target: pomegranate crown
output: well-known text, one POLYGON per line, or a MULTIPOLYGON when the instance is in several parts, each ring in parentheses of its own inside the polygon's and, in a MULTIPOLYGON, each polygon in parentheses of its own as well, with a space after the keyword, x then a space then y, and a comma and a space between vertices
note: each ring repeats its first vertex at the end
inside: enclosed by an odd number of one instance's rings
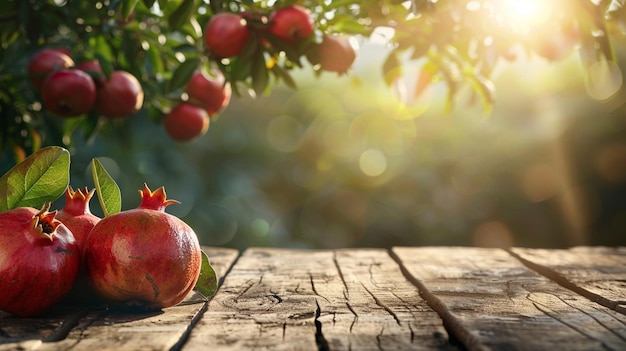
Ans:
POLYGON ((64 211, 74 214, 74 215, 89 214, 91 213, 89 203, 95 192, 95 188, 90 191, 85 187, 82 189, 77 189, 76 191, 69 185, 65 192, 66 203, 64 207, 64 211))
POLYGON ((141 198, 141 203, 138 208, 156 210, 160 211, 164 211, 166 207, 172 204, 179 204, 180 202, 176 200, 167 199, 165 190, 163 186, 157 189, 153 193, 148 187, 145 183, 143 189, 139 191, 141 198))
POLYGON ((39 238, 46 239, 53 241, 56 228, 62 223, 56 218, 57 210, 51 212, 47 211, 50 209, 51 203, 47 201, 42 207, 40 211, 32 218, 31 223, 39 238))

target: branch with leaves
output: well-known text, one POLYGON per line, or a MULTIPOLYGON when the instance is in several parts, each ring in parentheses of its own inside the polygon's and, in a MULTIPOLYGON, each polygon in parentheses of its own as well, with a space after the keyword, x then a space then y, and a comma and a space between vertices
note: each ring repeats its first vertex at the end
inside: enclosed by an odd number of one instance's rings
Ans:
POLYGON ((498 60, 517 60, 522 55, 537 55, 549 61, 560 61, 578 47, 585 66, 601 61, 615 61, 613 40, 623 38, 626 14, 623 1, 556 0, 547 3, 543 1, 447 0, 286 1, 114 0, 97 3, 70 1, 61 4, 48 0, 15 1, 0 0, 3 15, 0 19, 0 79, 3 83, 0 89, 0 149, 12 151, 18 161, 44 145, 70 145, 76 134, 88 141, 98 134, 113 135, 110 129, 120 128, 123 123, 106 117, 96 109, 72 118, 58 118, 42 103, 41 92, 32 87, 26 67, 31 57, 44 48, 66 48, 75 62, 98 60, 104 79, 117 70, 124 70, 139 79, 145 98, 139 112, 158 124, 179 116, 167 116, 182 103, 194 105, 193 118, 172 124, 196 126, 195 134, 186 130, 177 132, 182 139, 195 137, 205 132, 209 124, 230 101, 230 94, 259 96, 270 93, 272 86, 280 82, 294 89, 299 86, 293 76, 294 70, 309 67, 317 72, 330 71, 342 74, 349 70, 357 52, 347 37, 366 38, 381 26, 393 31, 389 44, 392 50, 381 68, 384 81, 391 85, 401 76, 407 60, 423 62, 417 76, 415 94, 420 95, 432 82, 443 81, 447 85, 449 106, 463 86, 468 86, 479 96, 488 114, 495 100, 495 87, 490 79, 498 60), (215 82, 224 96, 218 108, 210 108, 189 84, 199 71, 207 82, 215 82))

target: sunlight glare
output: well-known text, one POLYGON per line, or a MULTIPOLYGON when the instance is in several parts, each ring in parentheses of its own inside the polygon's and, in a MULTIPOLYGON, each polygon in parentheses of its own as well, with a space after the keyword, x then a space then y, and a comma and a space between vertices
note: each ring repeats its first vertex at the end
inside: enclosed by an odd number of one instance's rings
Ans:
POLYGON ((528 0, 524 1, 514 0, 502 0, 498 2, 498 9, 504 23, 507 23, 512 26, 515 30, 524 31, 548 21, 552 12, 549 4, 542 0, 528 0))

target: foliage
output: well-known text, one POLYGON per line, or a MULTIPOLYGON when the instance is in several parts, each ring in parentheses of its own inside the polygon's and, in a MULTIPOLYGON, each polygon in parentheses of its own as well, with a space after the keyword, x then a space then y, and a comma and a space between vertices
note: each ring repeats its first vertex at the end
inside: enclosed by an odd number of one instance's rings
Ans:
POLYGON ((446 81, 450 104, 462 85, 469 85, 482 100, 488 114, 494 101, 494 88, 490 76, 498 59, 513 59, 522 52, 535 52, 550 60, 558 60, 575 45, 581 46, 583 60, 588 64, 597 60, 613 60, 611 35, 620 35, 626 16, 622 1, 557 0, 553 1, 431 0, 302 1, 230 0, 213 1, 203 0, 108 0, 93 2, 69 0, 0 0, 0 82, 0 148, 14 152, 17 161, 43 145, 70 145, 76 130, 87 141, 106 128, 120 128, 123 122, 111 121, 92 113, 77 119, 61 119, 42 108, 39 94, 29 85, 25 68, 30 57, 43 47, 64 47, 69 49, 77 62, 94 58, 99 60, 106 75, 117 69, 125 69, 140 79, 146 95, 143 114, 158 124, 165 112, 184 96, 183 87, 198 67, 219 68, 238 94, 264 95, 279 81, 294 89, 298 85, 290 72, 306 65, 306 53, 311 44, 320 41, 323 33, 332 33, 368 36, 378 27, 394 28, 392 43, 394 49, 382 67, 385 81, 391 85, 401 73, 405 56, 412 60, 425 59, 425 64, 418 74, 415 94, 419 94, 434 81, 446 81), (222 11, 252 13, 246 19, 252 35, 243 52, 235 58, 221 59, 213 57, 202 44, 203 27, 213 15, 222 11), (288 45, 267 32, 268 17, 273 10, 296 2, 310 9, 316 30, 313 36, 297 45, 288 45), (516 21, 521 10, 515 3, 533 3, 540 8, 532 22, 516 21))

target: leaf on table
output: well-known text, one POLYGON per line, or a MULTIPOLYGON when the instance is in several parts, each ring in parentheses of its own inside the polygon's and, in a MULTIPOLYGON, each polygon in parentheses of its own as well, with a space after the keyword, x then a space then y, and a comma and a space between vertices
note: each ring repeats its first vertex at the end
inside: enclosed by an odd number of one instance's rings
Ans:
POLYGON ((202 262, 200 274, 197 282, 194 288, 194 290, 201 294, 206 298, 210 298, 216 293, 218 285, 216 273, 211 265, 207 254, 203 250, 201 251, 202 257, 202 262))
POLYGON ((57 146, 51 146, 40 149, 15 166, 0 178, 0 213, 19 207, 32 207, 39 208, 46 202, 52 202, 62 195, 69 184, 69 177, 70 155, 67 149, 57 146))
POLYGON ((98 160, 95 157, 92 161, 92 171, 93 179, 99 201, 105 217, 117 213, 121 211, 121 193, 119 187, 110 175, 98 160))

